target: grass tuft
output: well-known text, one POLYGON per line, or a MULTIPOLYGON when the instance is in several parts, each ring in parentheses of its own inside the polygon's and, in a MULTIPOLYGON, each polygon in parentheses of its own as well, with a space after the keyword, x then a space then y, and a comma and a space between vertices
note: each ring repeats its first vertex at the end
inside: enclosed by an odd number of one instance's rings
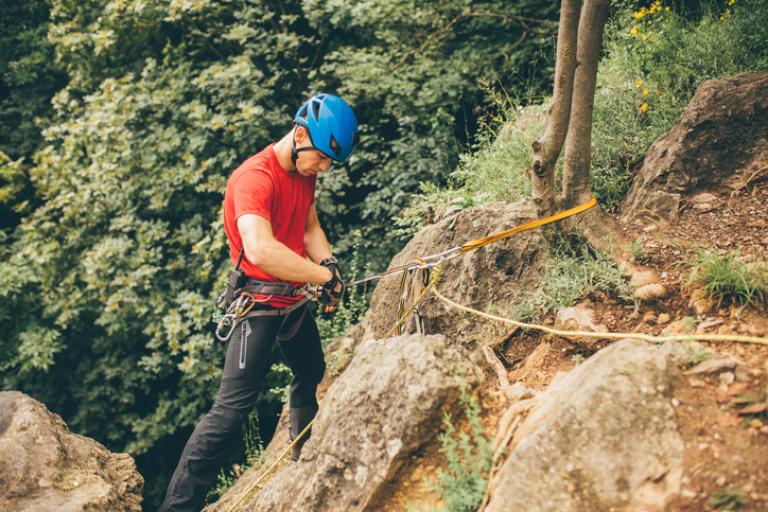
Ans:
POLYGON ((768 307, 768 262, 759 262, 748 264, 740 260, 737 252, 719 253, 710 249, 700 249, 696 254, 691 263, 691 272, 689 276, 689 284, 703 286, 706 295, 717 301, 719 305, 751 305, 757 307, 768 307))

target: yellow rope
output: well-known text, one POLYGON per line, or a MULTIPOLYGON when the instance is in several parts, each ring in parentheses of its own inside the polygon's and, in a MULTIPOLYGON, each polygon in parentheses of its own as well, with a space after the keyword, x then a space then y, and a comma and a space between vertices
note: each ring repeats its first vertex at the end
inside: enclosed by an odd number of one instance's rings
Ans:
POLYGON ((282 453, 278 457, 275 461, 265 472, 260 475, 254 483, 250 485, 246 491, 228 508, 226 512, 233 512, 242 502, 275 467, 284 459, 287 454, 303 437, 308 431, 314 421, 314 417, 304 429, 282 453))
POLYGON ((483 318, 506 323, 522 328, 537 330, 563 337, 584 337, 617 339, 630 338, 636 338, 652 342, 681 341, 708 341, 754 343, 768 346, 768 338, 764 338, 748 336, 728 335, 679 335, 657 336, 647 334, 576 331, 560 330, 538 324, 522 322, 486 313, 457 303, 442 295, 435 287, 431 289, 438 299, 454 307, 483 318))
POLYGON ((593 207, 597 204, 597 198, 593 197, 588 202, 550 216, 523 223, 502 232, 483 238, 467 242, 460 247, 461 252, 467 252, 498 241, 512 235, 558 221, 570 216, 583 212, 593 207))

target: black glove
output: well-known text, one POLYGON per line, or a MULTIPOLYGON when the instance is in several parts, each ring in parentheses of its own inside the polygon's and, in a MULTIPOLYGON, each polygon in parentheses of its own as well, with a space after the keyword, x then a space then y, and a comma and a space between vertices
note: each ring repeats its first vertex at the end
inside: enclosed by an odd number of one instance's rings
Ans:
POLYGON ((332 273, 332 278, 327 282, 320 286, 318 296, 323 312, 328 313, 332 313, 337 305, 342 299, 345 288, 345 284, 342 277, 338 263, 332 256, 321 261, 320 265, 329 269, 332 273))

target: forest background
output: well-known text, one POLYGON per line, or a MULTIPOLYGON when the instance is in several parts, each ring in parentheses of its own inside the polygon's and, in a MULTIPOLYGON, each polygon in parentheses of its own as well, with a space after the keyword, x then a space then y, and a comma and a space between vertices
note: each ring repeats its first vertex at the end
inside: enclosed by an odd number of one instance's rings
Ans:
MULTIPOLYGON (((26 392, 63 417, 73 431, 134 456, 145 481, 145 506, 156 507, 188 435, 215 396, 225 347, 213 340, 214 299, 223 286, 230 265, 220 213, 226 179, 239 163, 288 131, 297 105, 316 92, 336 92, 352 104, 361 122, 360 143, 347 164, 335 167, 318 181, 319 217, 348 276, 382 268, 418 227, 428 209, 463 208, 485 201, 523 199, 528 193, 524 172, 530 144, 544 124, 530 124, 530 133, 506 131, 500 145, 491 145, 500 128, 527 109, 541 109, 551 91, 559 3, 551 0, 491 1, 381 1, 40 0, 2 1, 0 34, 0 386, 26 392)), ((652 140, 671 126, 700 82, 746 70, 768 70, 768 4, 767 0, 646 2, 627 0, 613 3, 598 80, 593 159, 595 192, 605 208, 613 209, 626 191, 633 171, 652 140)), ((264 441, 272 435, 290 375, 277 354, 256 408, 264 441)), ((365 308, 359 292, 336 320, 320 322, 326 341, 356 320, 365 308)))

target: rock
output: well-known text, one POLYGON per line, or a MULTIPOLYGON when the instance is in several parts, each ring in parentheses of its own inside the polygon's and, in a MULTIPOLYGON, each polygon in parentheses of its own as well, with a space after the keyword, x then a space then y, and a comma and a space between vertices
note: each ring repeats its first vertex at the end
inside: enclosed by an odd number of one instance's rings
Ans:
MULTIPOLYGON (((444 295, 460 303, 482 310, 493 304, 513 304, 539 285, 541 271, 549 257, 542 230, 531 230, 459 256, 445 266, 439 288, 444 295)), ((527 203, 512 204, 492 203, 466 209, 421 230, 391 262, 390 266, 401 265, 417 257, 433 254, 536 218, 533 206, 527 203)), ((425 334, 440 333, 470 349, 476 348, 494 335, 498 326, 476 316, 455 311, 432 296, 428 296, 418 307, 425 334)), ((380 280, 374 292, 369 309, 363 322, 365 326, 365 338, 379 339, 385 336, 396 322, 398 302, 400 298, 400 274, 380 280)), ((406 324, 406 332, 416 332, 412 318, 406 324)))
POLYGON ((694 290, 691 295, 689 302, 689 305, 698 315, 702 315, 714 309, 716 302, 706 294, 704 289, 699 288, 694 290))
POLYGON ((718 200, 717 196, 710 193, 700 193, 693 196, 688 201, 693 204, 697 204, 712 203, 718 200))
POLYGON ((652 284, 648 284, 635 289, 634 294, 635 298, 641 301, 651 301, 666 297, 669 293, 666 287, 657 283, 652 284))
POLYGON ((664 510, 668 500, 681 489, 683 446, 671 401, 671 390, 677 371, 666 348, 652 346, 636 340, 622 340, 600 351, 570 372, 552 383, 547 390, 537 395, 535 405, 515 436, 511 450, 492 483, 495 490, 485 512, 499 512, 512 510, 573 512, 585 510, 664 510))
POLYGON ((726 370, 733 370, 741 363, 738 359, 731 357, 723 357, 721 358, 711 358, 701 362, 684 372, 687 375, 714 374, 726 370))
MULTIPOLYGON (((304 446, 299 461, 275 474, 259 492, 255 492, 244 501, 239 509, 251 511, 361 511, 372 505, 383 491, 383 484, 393 477, 410 456, 439 432, 443 410, 453 410, 458 396, 457 367, 463 367, 464 379, 472 386, 481 380, 482 373, 472 362, 467 351, 442 336, 405 335, 383 340, 367 340, 359 344, 351 361, 345 370, 328 389, 312 428, 312 436, 304 446)), ((213 506, 210 511, 224 511, 261 472, 256 469, 247 473, 236 486, 213 506)))
MULTIPOLYGON (((594 313, 593 309, 578 305, 577 306, 561 308, 557 313, 554 327, 561 330, 591 332, 607 332, 608 328, 604 325, 594 323, 594 313)), ((591 346, 600 339, 588 337, 573 337, 568 339, 591 346)))
MULTIPOLYGON (((650 148, 628 194, 622 204, 621 212, 624 220, 640 219, 645 216, 660 217, 669 221, 677 218, 681 197, 703 188, 712 189, 727 182, 736 172, 749 166, 752 161, 768 156, 768 73, 743 73, 732 77, 704 82, 698 89, 683 113, 680 122, 668 132, 656 139, 650 148)), ((707 197, 699 197, 700 204, 714 203, 707 197)))
POLYGON ((638 288, 650 284, 654 284, 660 281, 658 274, 654 271, 648 270, 640 271, 633 273, 630 279, 630 285, 634 288, 638 288))
POLYGON ((95 440, 72 433, 60 417, 48 411, 43 404, 20 392, 0 392, 0 495, 3 512, 47 512, 52 511, 81 512, 141 512, 143 479, 136 469, 133 459, 126 453, 112 453, 95 440))
POLYGON ((663 330, 662 334, 666 335, 689 334, 695 332, 695 320, 691 317, 684 317, 684 318, 675 320, 671 323, 663 330))
POLYGON ((527 387, 523 385, 518 382, 515 382, 508 387, 506 397, 512 402, 523 400, 534 396, 538 393, 534 389, 527 387))

